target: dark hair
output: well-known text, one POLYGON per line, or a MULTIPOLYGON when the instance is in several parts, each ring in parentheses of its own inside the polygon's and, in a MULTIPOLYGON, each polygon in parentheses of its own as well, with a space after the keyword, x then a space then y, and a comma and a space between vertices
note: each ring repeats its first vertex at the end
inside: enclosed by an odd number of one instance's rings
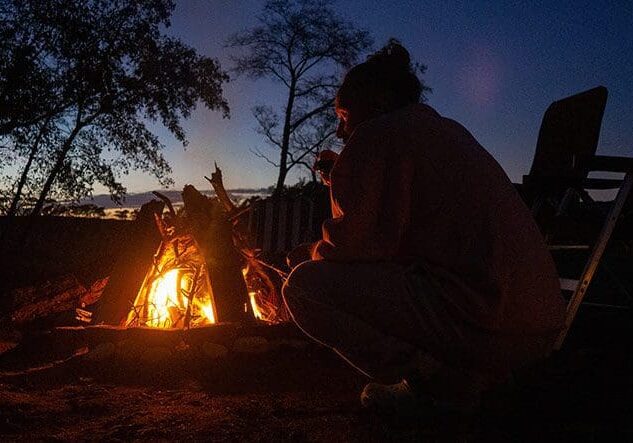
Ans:
POLYGON ((349 70, 339 91, 339 102, 346 104, 353 102, 362 102, 375 105, 379 102, 381 106, 388 108, 383 111, 391 111, 420 101, 422 89, 421 83, 415 74, 410 59, 409 53, 396 39, 390 39, 388 43, 380 50, 368 57, 367 61, 355 66, 349 70))

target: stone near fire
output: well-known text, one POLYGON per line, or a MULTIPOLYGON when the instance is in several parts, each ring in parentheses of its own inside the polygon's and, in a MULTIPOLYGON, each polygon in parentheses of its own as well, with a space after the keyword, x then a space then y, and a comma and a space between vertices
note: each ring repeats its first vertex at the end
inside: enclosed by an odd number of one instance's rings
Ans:
POLYGON ((202 343, 202 350, 203 354, 213 360, 218 359, 225 357, 228 353, 228 349, 224 346, 219 344, 208 342, 202 343))
POLYGON ((271 349, 289 349, 300 350, 304 349, 309 346, 310 343, 308 341, 299 339, 294 339, 281 339, 271 340, 269 345, 271 349))
POLYGON ((237 353, 263 353, 269 351, 269 343, 267 339, 263 337, 257 336, 251 336, 247 337, 243 337, 239 338, 234 342, 232 350, 237 353))
POLYGON ((145 349, 145 351, 141 354, 140 358, 141 362, 148 365, 152 365, 163 362, 169 359, 172 353, 171 350, 166 347, 160 346, 152 346, 145 349))
POLYGON ((18 345, 21 339, 22 335, 18 331, 14 330, 0 330, 0 355, 13 349, 18 345))
POLYGON ((85 358, 87 361, 96 362, 101 362, 113 357, 116 351, 116 347, 113 343, 109 342, 105 342, 97 345, 89 351, 85 358))
POLYGON ((121 360, 126 361, 138 361, 140 356, 146 348, 146 347, 137 341, 128 339, 122 341, 117 344, 117 355, 121 360))
POLYGON ((13 349, 18 346, 18 342, 12 341, 0 340, 0 355, 13 349))

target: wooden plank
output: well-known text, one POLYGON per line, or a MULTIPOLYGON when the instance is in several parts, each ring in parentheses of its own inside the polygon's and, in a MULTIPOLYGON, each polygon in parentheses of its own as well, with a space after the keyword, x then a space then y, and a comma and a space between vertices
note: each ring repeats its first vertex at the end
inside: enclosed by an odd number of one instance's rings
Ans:
POLYGON ((291 243, 291 247, 297 246, 301 241, 300 237, 301 229, 301 216, 302 202, 300 198, 298 198, 293 201, 292 214, 292 220, 291 243))
POLYGON ((633 172, 633 157, 606 156, 600 155, 595 155, 589 162, 589 166, 590 170, 595 171, 620 172, 626 173, 633 172))
POLYGON ((308 214, 306 228, 304 232, 304 236, 302 240, 304 242, 313 241, 313 229, 314 207, 314 203, 310 200, 305 200, 308 205, 308 214))
POLYGON ((263 239, 262 250, 266 252, 271 251, 272 242, 273 220, 273 203, 272 199, 267 199, 265 203, 264 212, 264 226, 263 239))
POLYGON ((579 280, 560 278, 560 282, 561 290, 566 291, 574 291, 578 288, 579 280))
POLYGON ((586 250, 590 249, 590 245, 548 245, 548 249, 552 251, 561 250, 586 250))
POLYGON ((286 199, 280 199, 278 203, 278 210, 279 212, 278 221, 276 225, 277 235, 276 247, 275 251, 279 253, 280 252, 284 252, 286 249, 285 245, 287 237, 286 234, 287 208, 288 204, 286 199))

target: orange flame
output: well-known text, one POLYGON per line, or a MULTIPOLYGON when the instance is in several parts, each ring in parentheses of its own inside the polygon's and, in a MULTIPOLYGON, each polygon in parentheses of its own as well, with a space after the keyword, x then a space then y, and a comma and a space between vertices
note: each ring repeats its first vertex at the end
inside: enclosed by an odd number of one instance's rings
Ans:
POLYGON ((167 259, 163 264, 161 272, 157 266, 149 272, 136 298, 133 309, 129 313, 126 324, 128 326, 144 326, 156 328, 182 328, 203 326, 216 323, 217 318, 213 301, 213 295, 206 272, 203 267, 199 265, 180 267, 175 267, 167 259))
MULTIPOLYGON (((183 295, 183 290, 188 293, 193 285, 191 273, 181 273, 181 269, 171 269, 163 275, 158 277, 152 283, 147 296, 147 317, 146 326, 160 328, 173 327, 185 320, 189 299, 183 295)), ((195 298, 193 311, 203 318, 196 319, 196 325, 211 324, 216 322, 212 303, 210 297, 203 302, 199 298, 195 298)))
POLYGON ((264 319, 262 314, 257 303, 256 297, 256 292, 252 291, 248 291, 250 302, 254 317, 259 320, 263 320, 264 319))

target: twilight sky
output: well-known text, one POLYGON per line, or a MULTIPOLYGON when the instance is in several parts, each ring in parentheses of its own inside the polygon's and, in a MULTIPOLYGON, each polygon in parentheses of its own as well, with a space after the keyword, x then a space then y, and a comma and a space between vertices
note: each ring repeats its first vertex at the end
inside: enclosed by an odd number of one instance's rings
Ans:
MULTIPOLYGON (((433 88, 428 103, 444 115, 462 123, 499 162, 513 181, 519 181, 530 166, 543 113, 552 101, 600 85, 606 86, 609 92, 598 152, 604 155, 633 155, 633 0, 609 1, 482 1, 338 0, 334 6, 345 18, 370 31, 378 49, 391 37, 399 38, 411 53, 413 59, 429 66, 424 81, 433 88)), ((248 150, 254 147, 268 149, 256 131, 251 108, 259 103, 275 104, 283 101, 284 90, 274 82, 236 78, 224 88, 231 110, 231 118, 227 119, 200 107, 185 124, 190 142, 186 150, 163 130, 157 130, 167 147, 166 155, 172 167, 176 190, 189 183, 205 189, 209 187, 204 179, 215 161, 223 168, 227 188, 271 186, 276 178, 276 170, 248 150)), ((264 0, 179 0, 169 32, 205 54, 218 59, 224 68, 230 68, 229 55, 233 49, 223 47, 227 36, 254 25, 264 0)), ((130 193, 158 188, 156 181, 145 175, 135 174, 123 179, 130 193)), ((297 175, 291 175, 290 182, 296 181, 297 175)))

